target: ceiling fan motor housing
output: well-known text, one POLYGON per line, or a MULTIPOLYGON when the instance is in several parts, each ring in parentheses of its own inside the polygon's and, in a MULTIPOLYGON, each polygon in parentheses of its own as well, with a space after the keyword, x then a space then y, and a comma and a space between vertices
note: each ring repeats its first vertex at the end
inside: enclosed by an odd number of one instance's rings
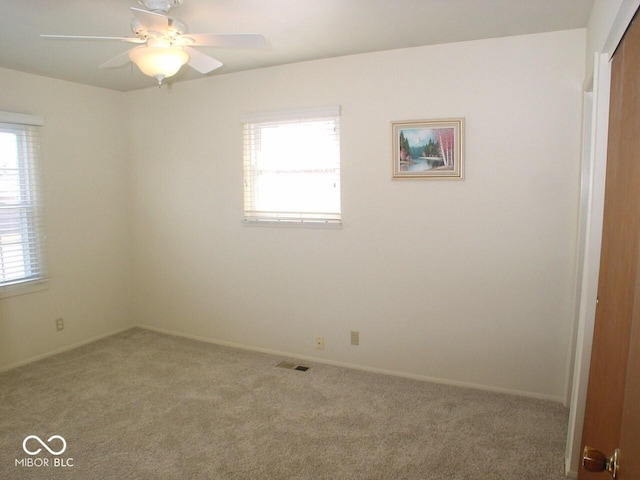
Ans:
MULTIPOLYGON (((134 17, 131 22, 130 26, 135 35, 141 38, 152 38, 158 36, 162 36, 161 32, 154 32, 146 28, 140 20, 134 17)), ((172 17, 167 17, 168 25, 167 34, 172 37, 186 33, 186 25, 177 19, 172 17)))
POLYGON ((183 0, 138 0, 138 3, 143 6, 149 11, 167 13, 173 8, 180 5, 183 0))

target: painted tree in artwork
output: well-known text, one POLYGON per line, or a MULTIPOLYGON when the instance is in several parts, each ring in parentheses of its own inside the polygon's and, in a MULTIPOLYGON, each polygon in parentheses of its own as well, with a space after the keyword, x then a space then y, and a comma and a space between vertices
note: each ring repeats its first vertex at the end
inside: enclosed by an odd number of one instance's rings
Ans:
POLYGON ((399 148, 400 160, 403 161, 410 160, 410 148, 409 141, 405 138, 404 132, 400 131, 399 142, 399 148))
POLYGON ((440 149, 437 141, 436 143, 432 138, 429 138, 429 139, 425 146, 424 145, 423 153, 425 157, 436 157, 440 156, 440 149))
POLYGON ((454 160, 454 128, 437 128, 437 137, 441 152, 445 167, 449 167, 453 166, 454 160))

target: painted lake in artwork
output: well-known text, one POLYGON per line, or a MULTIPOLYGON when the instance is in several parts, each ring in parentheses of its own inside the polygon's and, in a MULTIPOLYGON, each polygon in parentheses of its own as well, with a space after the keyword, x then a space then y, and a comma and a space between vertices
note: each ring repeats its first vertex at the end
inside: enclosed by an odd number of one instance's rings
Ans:
POLYGON ((416 158, 411 158, 401 162, 400 171, 416 172, 423 171, 427 171, 438 167, 442 167, 444 163, 443 159, 439 157, 420 157, 416 158))

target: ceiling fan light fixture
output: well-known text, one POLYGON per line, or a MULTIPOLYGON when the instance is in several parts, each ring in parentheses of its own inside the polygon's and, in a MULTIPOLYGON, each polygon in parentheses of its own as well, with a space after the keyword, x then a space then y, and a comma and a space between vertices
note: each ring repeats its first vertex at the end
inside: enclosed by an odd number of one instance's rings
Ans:
POLYGON ((136 65, 143 74, 156 79, 160 87, 165 79, 178 73, 185 63, 201 74, 207 74, 223 66, 222 62, 201 52, 197 49, 191 47, 205 46, 231 48, 262 49, 267 47, 264 37, 258 34, 228 33, 204 33, 187 35, 186 25, 174 17, 167 15, 168 11, 181 4, 184 0, 138 0, 139 4, 147 9, 129 7, 133 18, 130 25, 134 35, 126 37, 117 36, 40 35, 47 38, 77 39, 84 40, 108 40, 131 43, 139 45, 114 57, 101 64, 98 68, 115 68, 125 65, 130 61, 136 65))
POLYGON ((138 0, 138 4, 145 7, 147 10, 155 12, 162 12, 166 13, 173 8, 180 5, 183 0, 138 0))
POLYGON ((160 86, 163 80, 176 74, 184 64, 189 61, 189 56, 181 47, 175 46, 152 46, 149 45, 132 49, 129 53, 129 58, 144 74, 157 79, 160 86))

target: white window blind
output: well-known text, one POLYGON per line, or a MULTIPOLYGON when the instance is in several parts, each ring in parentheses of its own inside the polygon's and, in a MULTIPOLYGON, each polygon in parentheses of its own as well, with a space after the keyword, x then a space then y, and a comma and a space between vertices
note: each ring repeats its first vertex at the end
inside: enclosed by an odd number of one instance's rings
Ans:
POLYGON ((4 112, 0 112, 0 287, 22 283, 43 280, 45 276, 44 258, 42 253, 43 241, 42 208, 38 173, 39 131, 44 122, 42 117, 4 112))
POLYGON ((244 222, 259 222, 341 224, 340 179, 340 107, 329 107, 247 115, 242 119, 244 136, 243 141, 244 171, 244 222))

